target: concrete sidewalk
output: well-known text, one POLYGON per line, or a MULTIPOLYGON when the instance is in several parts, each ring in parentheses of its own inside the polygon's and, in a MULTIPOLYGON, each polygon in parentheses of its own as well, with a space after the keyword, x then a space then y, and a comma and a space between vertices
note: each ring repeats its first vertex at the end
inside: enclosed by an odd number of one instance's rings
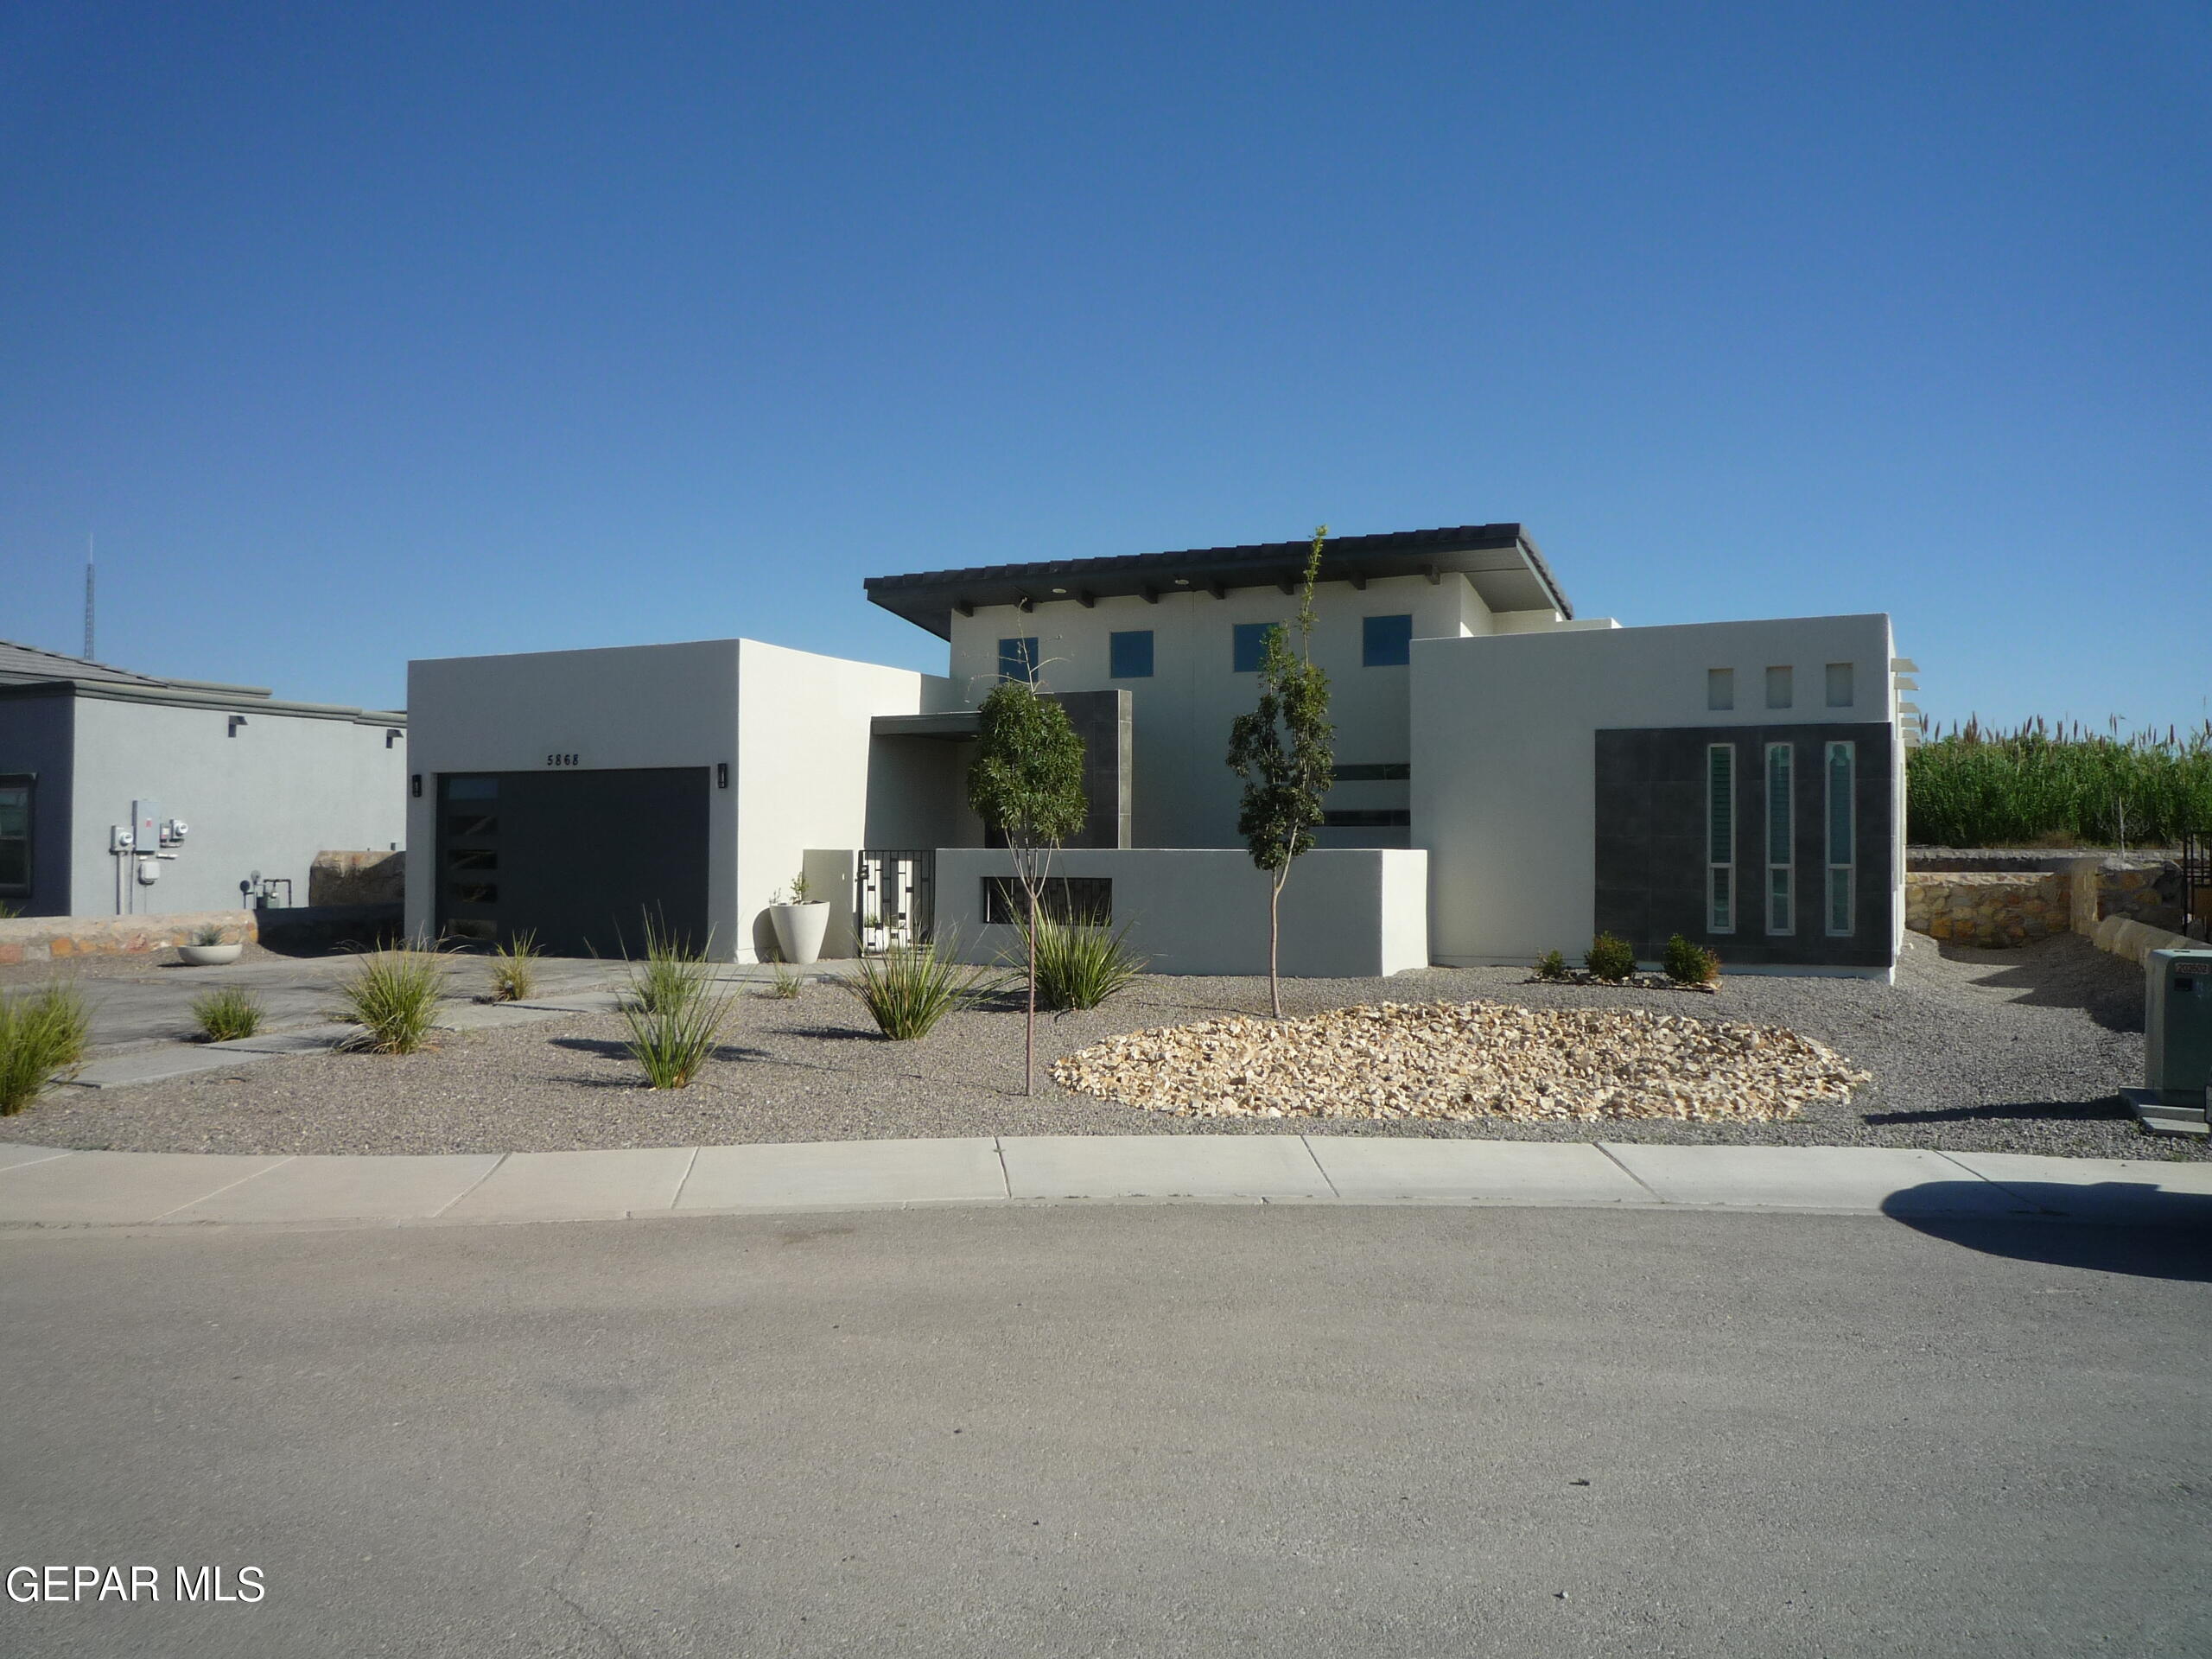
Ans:
POLYGON ((84 1152, 0 1144, 0 1227, 172 1224, 497 1223, 890 1206, 1094 1201, 1544 1205, 1869 1212, 1904 1217, 2024 1217, 2212 1229, 2212 1163, 2069 1159, 1903 1149, 1503 1141, 1285 1135, 993 1137, 444 1156, 264 1156, 84 1152))

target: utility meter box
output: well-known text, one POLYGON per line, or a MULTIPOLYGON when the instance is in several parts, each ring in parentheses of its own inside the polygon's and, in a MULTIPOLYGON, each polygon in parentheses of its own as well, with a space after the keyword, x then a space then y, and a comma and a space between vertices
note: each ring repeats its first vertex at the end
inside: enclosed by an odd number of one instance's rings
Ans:
POLYGON ((2156 950, 2147 956, 2145 1026, 2146 1086, 2164 1104, 2205 1108, 2212 1079, 2212 950, 2156 950))

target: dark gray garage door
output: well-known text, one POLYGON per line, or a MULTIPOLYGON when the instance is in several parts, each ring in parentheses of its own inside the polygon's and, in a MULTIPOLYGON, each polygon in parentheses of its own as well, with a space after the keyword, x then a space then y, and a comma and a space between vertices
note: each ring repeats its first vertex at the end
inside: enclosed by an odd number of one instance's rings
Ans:
POLYGON ((554 955, 642 956, 646 922, 694 946, 707 943, 709 772, 700 767, 445 774, 439 777, 437 918, 442 934, 490 941, 534 931, 539 947, 554 955))

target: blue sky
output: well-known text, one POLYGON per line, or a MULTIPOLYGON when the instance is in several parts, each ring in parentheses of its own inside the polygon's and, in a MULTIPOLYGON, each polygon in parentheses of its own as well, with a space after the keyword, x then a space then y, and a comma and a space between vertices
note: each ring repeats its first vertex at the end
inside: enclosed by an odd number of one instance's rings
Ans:
POLYGON ((2125 0, 2112 5, 570 7, 41 6, 0 15, 0 636, 76 649, 86 535, 99 543, 101 656, 153 671, 276 685, 283 695, 385 706, 401 697, 407 658, 734 635, 941 670, 938 642, 864 603, 865 575, 1057 556, 1080 556, 1503 519, 1529 525, 1582 611, 1634 622, 1889 609, 1932 715, 2198 720, 2212 691, 2212 9, 2125 0))

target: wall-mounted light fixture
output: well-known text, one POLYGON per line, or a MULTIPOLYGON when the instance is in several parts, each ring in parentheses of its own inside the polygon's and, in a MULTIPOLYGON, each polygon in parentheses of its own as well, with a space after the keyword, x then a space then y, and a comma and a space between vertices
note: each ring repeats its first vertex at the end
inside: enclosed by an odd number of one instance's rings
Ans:
POLYGON ((410 797, 420 799, 423 792, 422 774, 410 774, 410 797))
POLYGON ((716 787, 720 790, 725 790, 728 787, 729 768, 726 761, 716 765, 716 787))
POLYGON ((388 750, 395 747, 397 741, 404 735, 402 728, 388 728, 385 732, 385 743, 388 750))
POLYGON ((228 726, 227 735, 232 737, 236 736, 239 729, 247 723, 246 717, 241 715, 232 714, 228 718, 228 726))

